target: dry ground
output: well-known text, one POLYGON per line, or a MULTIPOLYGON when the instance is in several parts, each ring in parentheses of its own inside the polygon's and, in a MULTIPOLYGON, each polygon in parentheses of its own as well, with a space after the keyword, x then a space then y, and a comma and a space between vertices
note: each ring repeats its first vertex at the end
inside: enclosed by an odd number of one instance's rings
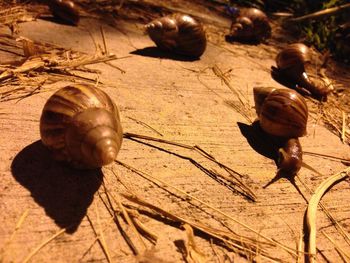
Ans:
MULTIPOLYGON (((142 31, 142 22, 130 20, 105 20, 84 16, 77 28, 41 19, 20 24, 18 35, 81 52, 95 54, 95 47, 92 37, 103 47, 99 28, 103 25, 108 51, 121 59, 110 62, 124 71, 103 63, 92 65, 88 68, 101 70, 101 74, 85 73, 91 78, 98 78, 100 84, 119 106, 124 132, 147 135, 203 148, 218 160, 241 174, 241 178, 255 193, 256 201, 252 202, 238 192, 210 176, 187 159, 180 158, 172 153, 188 156, 208 169, 224 174, 224 170, 194 150, 148 141, 149 145, 124 138, 118 160, 182 190, 220 210, 232 219, 171 189, 167 191, 119 164, 112 164, 99 171, 79 172, 52 161, 40 142, 39 119, 44 103, 57 87, 64 86, 69 80, 43 87, 41 92, 20 100, 1 101, 0 106, 0 223, 0 262, 21 262, 40 244, 62 229, 68 228, 45 246, 32 258, 32 262, 107 262, 108 258, 114 262, 180 262, 185 260, 181 252, 187 240, 186 234, 178 222, 145 212, 138 219, 159 237, 155 245, 143 238, 145 246, 152 251, 142 259, 133 254, 142 254, 145 248, 131 228, 119 217, 120 229, 103 203, 107 194, 117 197, 119 193, 134 193, 139 197, 176 215, 225 231, 233 231, 242 235, 262 239, 257 232, 294 249, 303 228, 303 218, 307 202, 288 180, 282 179, 263 190, 264 185, 273 178, 276 171, 275 162, 261 153, 257 146, 252 145, 253 138, 251 124, 231 106, 238 103, 238 98, 214 72, 212 68, 218 68, 225 72, 230 84, 244 95, 252 106, 252 88, 256 86, 282 87, 270 77, 270 68, 279 49, 276 45, 261 44, 256 46, 224 43, 223 34, 229 27, 229 21, 204 7, 189 4, 185 9, 203 19, 210 40, 206 51, 199 61, 184 61, 177 57, 169 57, 153 48, 154 44, 142 31), (135 246, 134 253, 123 236, 123 230, 135 246), (253 228, 253 232, 234 222, 232 218, 253 228), (15 228, 22 215, 23 221, 20 227, 15 228), (100 182, 103 176, 105 186, 100 182)), ((349 146, 344 144, 319 121, 313 114, 308 123, 308 135, 300 139, 305 151, 349 159, 349 146)), ((327 177, 345 168, 340 161, 304 154, 304 162, 318 170, 322 176, 302 167, 296 182, 308 200, 311 195, 303 184, 313 190, 327 177)), ((319 210, 317 222, 318 262, 341 262, 341 258, 330 241, 320 232, 325 232, 349 255, 350 248, 323 212, 319 210)), ((346 231, 350 231, 349 179, 335 186, 323 197, 323 203, 346 231)), ((195 231, 195 243, 210 262, 227 262, 243 258, 202 232, 195 231)), ((292 262, 296 259, 280 247, 266 248, 270 255, 283 262, 292 262)), ((18 56, 6 52, 1 52, 2 64, 18 56)), ((0 33, 10 34, 8 28, 0 26, 0 33)), ((181 6, 172 3, 168 6, 177 9, 181 6)), ((261 262, 268 262, 267 258, 261 257, 261 262)), ((122 202, 133 204, 122 198, 122 202)))

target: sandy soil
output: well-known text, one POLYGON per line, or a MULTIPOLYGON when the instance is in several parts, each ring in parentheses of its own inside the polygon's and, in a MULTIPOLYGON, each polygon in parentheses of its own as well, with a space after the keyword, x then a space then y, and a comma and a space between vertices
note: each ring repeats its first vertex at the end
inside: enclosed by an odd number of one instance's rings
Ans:
MULTIPOLYGON (((205 167, 224 173, 223 169, 203 157, 196 151, 149 141, 153 146, 125 139, 118 157, 120 161, 166 182, 207 203, 264 235, 294 249, 301 233, 304 214, 307 203, 293 185, 284 178, 263 190, 264 185, 274 177, 276 170, 275 162, 262 154, 258 147, 251 144, 253 130, 248 121, 230 105, 238 102, 237 97, 211 69, 215 66, 226 72, 232 86, 244 94, 253 106, 252 88, 256 86, 283 87, 271 78, 270 69, 278 49, 275 45, 261 44, 256 46, 226 43, 218 40, 229 27, 229 21, 212 13, 204 7, 190 7, 186 10, 192 10, 202 18, 209 33, 209 43, 206 51, 199 61, 184 61, 158 51, 150 39, 142 33, 142 23, 130 21, 119 21, 114 24, 95 18, 83 17, 78 27, 59 24, 52 21, 40 20, 19 24, 19 34, 37 41, 48 42, 65 48, 93 54, 95 49, 89 30, 101 46, 100 25, 104 28, 108 51, 124 58, 111 62, 125 71, 125 74, 103 62, 89 67, 101 71, 99 78, 108 93, 119 106, 124 132, 135 133, 169 140, 190 145, 199 145, 218 160, 241 174, 244 182, 253 190, 257 197, 255 202, 250 201, 239 193, 207 175, 187 159, 182 159, 172 153, 188 156, 205 167)), ((32 258, 32 262, 107 262, 107 257, 101 245, 104 241, 108 248, 110 260, 114 262, 133 262, 141 259, 135 256, 123 237, 121 231, 104 205, 105 189, 101 182, 102 176, 109 195, 128 192, 177 215, 215 228, 257 238, 257 234, 252 232, 219 213, 197 202, 172 194, 173 189, 165 190, 118 164, 112 164, 99 171, 76 171, 52 161, 47 151, 40 143, 39 120, 43 105, 54 89, 66 83, 60 82, 54 87, 19 101, 0 102, 0 181, 0 245, 3 262, 21 262, 40 244, 62 229, 68 229, 46 245, 32 258), (24 213, 25 219, 17 230, 16 225, 24 213)), ((130 228, 121 218, 121 226, 133 242, 141 256, 146 248, 152 251, 143 258, 142 262, 180 262, 185 260, 181 251, 186 235, 180 224, 145 213, 139 216, 144 225, 159 236, 155 245, 145 239, 145 247, 130 228)), ((300 138, 304 151, 349 158, 349 147, 314 118, 310 118, 308 124, 308 135, 300 138)), ((304 154, 304 162, 318 170, 323 176, 302 167, 296 182, 307 199, 311 197, 304 185, 313 190, 327 177, 345 168, 341 162, 304 154)), ((330 241, 320 232, 325 232, 345 251, 350 252, 350 248, 323 212, 319 210, 317 222, 317 245, 319 262, 341 262, 341 258, 330 241)), ((346 231, 350 232, 349 179, 335 186, 323 197, 323 203, 346 231)), ((195 243, 210 262, 225 262, 244 259, 215 241, 211 244, 209 236, 195 231, 195 243)), ((279 247, 268 248, 269 253, 280 261, 293 262, 294 257, 279 247)), ((2 27, 0 33, 9 33, 8 28, 2 27)), ((1 53, 2 59, 8 59, 7 54, 1 53)), ((261 257, 262 262, 269 261, 261 257)))

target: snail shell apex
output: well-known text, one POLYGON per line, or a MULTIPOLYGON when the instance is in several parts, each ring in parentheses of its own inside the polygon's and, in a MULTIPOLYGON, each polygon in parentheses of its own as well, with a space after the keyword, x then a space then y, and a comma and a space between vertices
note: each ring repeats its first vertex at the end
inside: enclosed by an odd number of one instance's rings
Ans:
POLYGON ((297 138, 306 135, 306 129, 308 114, 308 110, 307 105, 303 97, 295 91, 290 89, 276 89, 270 88, 270 93, 267 88, 254 88, 254 97, 255 99, 257 112, 261 128, 266 132, 271 135, 288 138, 297 138), (262 95, 262 99, 258 98, 262 95))
POLYGON ((59 161, 66 161, 76 168, 89 169, 97 168, 112 162, 116 157, 120 149, 122 141, 122 129, 118 110, 116 106, 107 94, 101 90, 91 86, 81 85, 71 85, 63 88, 59 90, 50 97, 44 106, 40 121, 40 131, 42 142, 52 152, 53 158, 59 161))
POLYGON ((175 14, 163 17, 155 20, 144 26, 147 33, 159 48, 176 53, 187 56, 194 57, 200 57, 204 52, 206 48, 206 37, 205 32, 201 23, 197 21, 189 15, 181 14, 175 14))

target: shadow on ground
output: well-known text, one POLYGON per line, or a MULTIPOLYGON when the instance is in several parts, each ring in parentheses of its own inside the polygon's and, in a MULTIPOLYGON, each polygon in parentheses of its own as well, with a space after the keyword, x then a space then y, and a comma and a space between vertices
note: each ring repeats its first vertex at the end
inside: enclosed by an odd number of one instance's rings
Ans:
POLYGON ((41 141, 36 141, 26 147, 16 155, 12 163, 11 168, 13 176, 19 183, 30 191, 32 196, 37 203, 45 209, 46 214, 52 218, 59 227, 66 228, 66 233, 74 233, 80 224, 93 200, 94 193, 98 190, 102 182, 102 172, 100 169, 96 170, 77 170, 69 167, 61 163, 56 162, 51 158, 48 150, 42 145, 41 141))
POLYGON ((141 56, 155 58, 168 59, 180 61, 195 61, 200 59, 196 57, 189 57, 162 50, 157 47, 145 47, 147 48, 138 49, 134 51, 130 52, 130 54, 139 55, 141 56))

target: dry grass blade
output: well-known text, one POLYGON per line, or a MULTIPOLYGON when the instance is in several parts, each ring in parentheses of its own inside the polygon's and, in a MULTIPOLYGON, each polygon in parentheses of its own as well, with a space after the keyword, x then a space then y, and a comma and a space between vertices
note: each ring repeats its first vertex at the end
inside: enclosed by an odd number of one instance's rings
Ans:
POLYGON ((334 246, 335 248, 341 256, 344 262, 350 262, 350 254, 347 254, 333 239, 327 234, 323 231, 322 230, 322 234, 327 237, 326 238, 330 240, 330 241, 334 246))
POLYGON ((103 237, 102 239, 100 235, 102 232, 101 230, 100 234, 99 234, 94 225, 89 215, 86 215, 87 218, 93 231, 100 246, 106 258, 109 263, 111 262, 111 260, 107 247, 105 246, 105 242, 103 237))
POLYGON ((172 145, 191 150, 195 151, 201 155, 225 170, 230 176, 230 177, 221 174, 217 172, 206 168, 198 162, 192 158, 187 156, 171 152, 162 148, 157 147, 153 145, 144 143, 145 144, 174 155, 181 158, 189 161, 198 168, 205 173, 230 189, 236 191, 253 201, 256 201, 256 196, 254 192, 241 180, 242 175, 231 168, 225 165, 218 161, 211 155, 204 150, 199 146, 195 145, 195 146, 188 145, 167 140, 148 136, 131 133, 124 133, 124 138, 128 138, 134 141, 141 142, 135 139, 147 140, 167 144, 172 145))
POLYGON ((195 242, 194 237, 194 233, 192 227, 188 224, 184 224, 183 227, 185 230, 187 238, 187 242, 185 242, 186 254, 186 261, 189 263, 204 263, 208 261, 207 257, 205 255, 202 251, 200 251, 195 242))
POLYGON ((50 237, 46 240, 44 241, 31 252, 22 262, 22 263, 26 263, 30 261, 41 249, 49 243, 60 235, 64 233, 66 230, 66 228, 62 229, 50 237))
POLYGON ((159 186, 160 187, 164 188, 165 187, 174 189, 175 191, 184 195, 190 200, 194 200, 218 213, 228 219, 236 223, 252 232, 267 241, 270 245, 274 246, 278 246, 289 253, 295 257, 297 257, 297 253, 296 253, 295 249, 290 248, 277 241, 274 240, 261 234, 259 231, 255 230, 246 224, 238 220, 216 208, 213 206, 178 188, 169 184, 162 180, 156 178, 146 173, 140 171, 124 163, 117 160, 115 162, 121 165, 137 174, 159 186))
POLYGON ((29 209, 27 209, 21 216, 17 223, 13 232, 0 251, 0 262, 5 262, 4 258, 5 258, 6 253, 6 249, 10 244, 14 238, 16 233, 21 227, 24 221, 27 217, 29 213, 29 209))
POLYGON ((229 80, 222 71, 216 64, 212 69, 215 75, 221 79, 225 84, 237 97, 239 101, 240 105, 240 107, 235 105, 235 104, 230 103, 229 105, 233 106, 233 108, 237 110, 242 116, 246 118, 246 120, 250 123, 252 123, 254 119, 250 104, 249 105, 249 100, 242 95, 237 89, 232 86, 229 80))
MULTIPOLYGON (((245 238, 241 236, 233 237, 231 233, 224 232, 204 225, 200 223, 189 221, 191 220, 176 215, 172 213, 154 205, 147 202, 134 195, 129 195, 123 194, 124 197, 131 201, 148 208, 162 216, 177 222, 179 222, 190 225, 191 227, 200 231, 208 235, 212 238, 214 238, 224 243, 229 247, 231 246, 237 250, 242 254, 248 257, 252 257, 253 255, 257 256, 257 248, 261 245, 273 246, 273 244, 260 242, 256 239, 254 243, 249 243, 244 240, 245 238)), ((270 256, 265 250, 261 249, 259 250, 260 254, 259 255, 266 259, 268 259, 273 262, 277 262, 275 258, 270 256)))
POLYGON ((318 205, 323 195, 335 184, 339 182, 349 176, 350 168, 348 168, 337 174, 331 176, 320 184, 312 196, 310 200, 307 208, 306 219, 306 224, 309 237, 308 242, 308 255, 310 263, 316 262, 316 214, 318 205))
POLYGON ((18 59, 8 64, 0 64, 0 86, 5 86, 5 91, 1 92, 0 97, 0 101, 2 101, 27 97, 42 91, 41 86, 38 90, 39 83, 51 84, 60 81, 75 80, 79 79, 81 81, 91 83, 95 83, 98 75, 101 71, 89 69, 85 66, 100 63, 105 63, 125 73, 125 71, 109 62, 113 60, 120 59, 116 55, 107 53, 105 54, 96 53, 91 55, 67 49, 50 44, 41 42, 37 42, 21 37, 16 39, 12 36, 2 33, 0 41, 0 50, 18 55, 18 59), (21 97, 18 96, 18 86, 21 86, 21 97), (92 78, 88 74, 93 74, 96 76, 92 78), (27 53, 27 56, 22 55, 27 53))

